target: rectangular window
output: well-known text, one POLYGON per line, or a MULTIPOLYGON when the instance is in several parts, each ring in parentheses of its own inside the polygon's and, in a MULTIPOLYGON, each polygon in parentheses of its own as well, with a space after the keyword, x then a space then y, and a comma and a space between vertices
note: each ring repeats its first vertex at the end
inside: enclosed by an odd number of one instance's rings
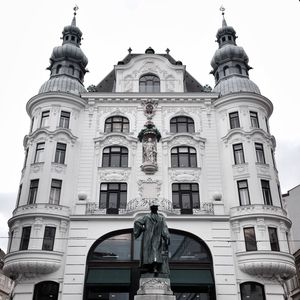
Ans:
POLYGON ((22 191, 22 184, 20 184, 19 187, 17 198, 16 205, 16 209, 19 205, 20 199, 22 191))
POLYGON ((249 193, 247 180, 239 180, 241 181, 237 181, 238 192, 239 196, 240 205, 250 205, 250 198, 249 193))
POLYGON ((182 214, 191 214, 193 213, 193 209, 200 209, 199 184, 195 183, 175 183, 173 184, 172 185, 172 200, 173 208, 178 209, 180 209, 182 214))
POLYGON ((238 112, 233 112, 229 114, 230 126, 231 129, 238 128, 240 127, 239 116, 238 112))
POLYGON ((268 120, 265 116, 265 121, 267 132, 270 133, 268 121, 268 120))
POLYGON ((100 195, 99 208, 102 209, 106 209, 107 214, 117 214, 119 213, 119 209, 124 209, 126 208, 127 200, 127 184, 125 183, 102 183, 100 189, 100 195))
POLYGON ((259 143, 255 143, 255 147, 257 162, 263 164, 267 163, 265 161, 265 159, 263 145, 264 144, 259 143))
POLYGON ((36 145, 36 149, 35 154, 34 163, 44 162, 44 156, 45 142, 41 142, 43 143, 37 143, 36 145))
POLYGON ((30 181, 30 187, 28 200, 28 204, 32 204, 36 203, 37 193, 38 191, 39 179, 35 179, 30 181))
POLYGON ((257 249, 257 244, 256 240, 255 231, 254 227, 247 227, 249 228, 244 228, 244 233, 245 243, 246 251, 256 251, 257 249))
POLYGON ((10 234, 10 237, 8 246, 7 250, 8 248, 8 253, 10 253, 13 239, 14 237, 14 231, 12 230, 10 234))
POLYGON ((243 147, 243 144, 241 143, 237 144, 235 144, 233 145, 234 161, 235 164, 241 164, 245 163, 243 147))
POLYGON ((280 186, 281 185, 277 184, 277 189, 280 202, 281 208, 283 209, 282 199, 282 195, 280 186))
POLYGON ((43 242, 42 246, 42 250, 53 251, 55 238, 56 228, 54 227, 46 226, 45 228, 43 242))
POLYGON ((58 205, 60 201, 61 191, 62 184, 62 180, 52 179, 51 186, 49 201, 50 204, 54 204, 58 205))
POLYGON ((255 128, 259 128, 259 125, 258 116, 257 112, 251 111, 250 110, 250 115, 251 127, 255 128))
POLYGON ((278 237, 277 232, 277 228, 272 227, 268 227, 269 236, 270 240, 270 246, 272 251, 280 251, 278 237))
POLYGON ((273 205, 272 200, 270 188, 269 181, 265 180, 261 180, 262 194, 263 194, 264 204, 267 205, 273 205))
POLYGON ((271 149, 271 154, 273 165, 274 168, 277 169, 275 159, 274 151, 275 150, 271 149))
POLYGON ((32 117, 31 119, 30 130, 30 134, 32 132, 34 124, 34 117, 32 117))
POLYGON ((70 112, 62 111, 61 112, 59 124, 59 127, 63 128, 67 128, 67 129, 69 128, 70 116, 70 112))
POLYGON ((42 113, 40 127, 48 127, 49 125, 50 110, 46 110, 48 111, 43 111, 42 113))
POLYGON ((31 226, 25 226, 27 227, 23 227, 22 232, 21 240, 20 242, 20 246, 19 250, 27 250, 28 248, 30 237, 31 230, 31 226))
POLYGON ((25 168, 27 163, 28 156, 29 150, 29 148, 27 148, 25 154, 25 156, 23 168, 25 168))
POLYGON ((63 143, 57 143, 55 155, 55 159, 54 161, 55 163, 64 164, 65 162, 66 149, 67 145, 63 143))

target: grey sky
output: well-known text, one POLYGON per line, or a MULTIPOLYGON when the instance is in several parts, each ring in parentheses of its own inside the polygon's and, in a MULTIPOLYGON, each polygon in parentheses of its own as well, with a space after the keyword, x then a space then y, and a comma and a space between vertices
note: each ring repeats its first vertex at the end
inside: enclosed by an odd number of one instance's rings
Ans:
MULTIPOLYGON (((88 68, 90 72, 85 76, 85 85, 96 84, 109 72, 117 62, 125 57, 129 46, 136 52, 143 53, 149 45, 158 53, 163 53, 167 47, 171 50, 170 54, 177 60, 181 60, 191 74, 202 84, 214 85, 213 76, 209 74, 211 69, 210 62, 217 47, 215 36, 222 19, 219 9, 222 3, 226 10, 225 16, 228 24, 234 27, 239 37, 237 43, 244 48, 249 57, 251 66, 250 77, 260 88, 262 94, 274 103, 274 112, 270 120, 271 132, 277 139, 276 159, 283 193, 300 183, 300 152, 299 117, 300 105, 298 88, 300 63, 298 58, 299 54, 300 2, 296 0, 283 1, 279 0, 226 0, 220 1, 208 0, 91 0, 87 1, 55 0, 18 0, 2 2, 0 15, 1 35, 1 56, 0 123, 2 142, 0 161, 1 168, 0 179, 0 220, 1 236, 7 232, 5 223, 13 207, 21 175, 21 170, 24 158, 23 139, 28 132, 30 121, 25 110, 26 102, 36 94, 41 84, 49 78, 48 63, 53 47, 61 44, 60 38, 63 27, 71 22, 75 1, 79 8, 77 19, 77 24, 83 32, 82 48, 89 60, 88 68), (7 198, 4 193, 10 194, 7 198)), ((5 249, 6 239, 0 238, 0 247, 5 249)))

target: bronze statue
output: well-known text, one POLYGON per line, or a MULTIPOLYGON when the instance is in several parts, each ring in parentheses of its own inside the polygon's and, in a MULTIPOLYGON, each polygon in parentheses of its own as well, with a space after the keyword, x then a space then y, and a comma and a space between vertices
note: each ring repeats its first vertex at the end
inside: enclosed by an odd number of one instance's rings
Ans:
POLYGON ((169 277, 168 252, 168 248, 170 241, 170 237, 167 225, 166 224, 164 216, 158 213, 158 205, 153 203, 150 207, 151 211, 150 213, 138 219, 134 223, 134 237, 137 238, 143 233, 142 239, 141 252, 140 262, 142 270, 142 273, 152 273, 156 277, 169 277))

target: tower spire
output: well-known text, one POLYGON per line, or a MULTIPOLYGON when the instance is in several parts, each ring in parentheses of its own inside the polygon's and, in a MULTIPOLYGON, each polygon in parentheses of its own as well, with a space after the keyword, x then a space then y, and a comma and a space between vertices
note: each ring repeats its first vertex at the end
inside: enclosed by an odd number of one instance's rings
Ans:
POLYGON ((223 18, 222 21, 222 28, 227 27, 227 23, 225 19, 225 15, 224 17, 225 13, 225 7, 224 9, 223 5, 221 5, 220 10, 222 13, 223 18))
POLYGON ((71 24, 71 26, 76 26, 76 17, 77 11, 79 8, 76 4, 74 8, 73 7, 74 13, 74 14, 71 24))

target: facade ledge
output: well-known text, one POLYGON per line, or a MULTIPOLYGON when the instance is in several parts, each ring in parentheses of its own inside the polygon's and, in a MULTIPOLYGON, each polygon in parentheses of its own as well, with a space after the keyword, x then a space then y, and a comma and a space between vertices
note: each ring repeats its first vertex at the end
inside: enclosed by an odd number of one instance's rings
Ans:
POLYGON ((19 217, 32 216, 36 217, 37 216, 50 216, 55 218, 64 219, 68 219, 70 214, 70 208, 66 206, 59 205, 46 203, 34 203, 36 204, 31 204, 20 206, 13 211, 13 217, 8 221, 10 226, 13 221, 19 217))
POLYGON ((215 107, 217 108, 227 104, 232 103, 248 102, 257 103, 261 105, 263 104, 264 107, 267 111, 269 116, 272 114, 273 110, 273 105, 271 101, 267 98, 264 96, 260 94, 248 92, 244 92, 240 91, 242 92, 238 92, 222 96, 216 101, 215 102, 215 107))
POLYGON ((63 134, 68 137, 70 141, 71 141, 73 145, 77 139, 77 137, 73 135, 70 129, 62 128, 57 128, 56 130, 52 131, 49 130, 45 127, 41 127, 43 128, 39 128, 32 133, 24 137, 23 144, 24 148, 26 148, 28 143, 32 142, 37 136, 41 134, 45 134, 51 139, 52 139, 59 134, 63 134))
POLYGON ((162 139, 162 142, 165 143, 170 143, 174 140, 176 140, 182 138, 190 138, 190 139, 203 145, 203 148, 206 141, 206 139, 201 137, 201 136, 200 132, 196 132, 194 133, 167 133, 167 136, 162 139))
POLYGON ((87 93, 82 93, 81 97, 87 101, 92 98, 94 104, 99 103, 105 102, 112 103, 124 103, 125 100, 128 103, 136 103, 142 102, 148 99, 159 100, 157 101, 162 102, 169 103, 167 102, 178 103, 182 103, 187 104, 187 99, 189 103, 203 103, 209 100, 212 102, 216 100, 220 94, 211 92, 209 93, 205 92, 199 93, 171 92, 159 93, 151 93, 129 92, 123 93, 119 92, 111 93, 89 92, 87 93))
POLYGON ((5 256, 3 271, 7 276, 16 278, 20 275, 31 278, 31 277, 35 277, 41 274, 47 274, 52 273, 56 271, 61 267, 63 254, 64 253, 55 251, 33 250, 22 250, 24 251, 11 252, 5 256))
MULTIPOLYGON (((126 208, 118 210, 118 215, 132 215, 138 212, 142 212, 149 213, 149 204, 154 200, 159 203, 159 211, 164 213, 167 215, 181 215, 180 209, 174 208, 172 203, 170 200, 163 198, 142 198, 138 197, 130 200, 127 204, 126 208)), ((191 216, 196 215, 214 215, 214 207, 213 203, 209 202, 206 203, 202 202, 200 207, 191 211, 191 216)), ((86 215, 106 215, 106 208, 99 208, 99 204, 95 202, 87 202, 85 212, 86 215)))
POLYGON ((240 252, 236 253, 239 268, 244 272, 251 275, 271 278, 272 277, 279 277, 285 280, 294 276, 296 270, 295 265, 294 258, 291 254, 283 252, 265 251, 256 251, 240 252))
POLYGON ((269 205, 259 204, 253 204, 251 205, 246 205, 234 207, 233 206, 230 210, 230 220, 233 221, 250 218, 261 217, 266 217, 279 219, 283 220, 289 224, 291 227, 291 222, 287 216, 287 212, 283 209, 281 207, 269 205))
POLYGON ((85 100, 80 97, 70 93, 59 92, 57 91, 55 92, 50 92, 38 94, 30 99, 27 103, 26 108, 26 110, 29 116, 32 116, 32 112, 34 108, 38 105, 42 103, 56 102, 60 104, 63 102, 67 102, 73 105, 77 105, 80 108, 84 108, 87 104, 85 100))
POLYGON ((224 143, 228 143, 235 135, 241 135, 250 140, 255 134, 258 134, 263 136, 265 140, 267 140, 273 148, 275 143, 274 139, 275 138, 261 128, 256 128, 249 131, 246 131, 241 127, 238 128, 230 129, 226 135, 222 137, 222 139, 224 143))
POLYGON ((125 140, 130 143, 136 143, 138 142, 138 138, 133 136, 132 137, 132 133, 112 132, 108 133, 101 132, 97 138, 94 138, 95 145, 102 144, 103 141, 109 138, 120 138, 125 140))

